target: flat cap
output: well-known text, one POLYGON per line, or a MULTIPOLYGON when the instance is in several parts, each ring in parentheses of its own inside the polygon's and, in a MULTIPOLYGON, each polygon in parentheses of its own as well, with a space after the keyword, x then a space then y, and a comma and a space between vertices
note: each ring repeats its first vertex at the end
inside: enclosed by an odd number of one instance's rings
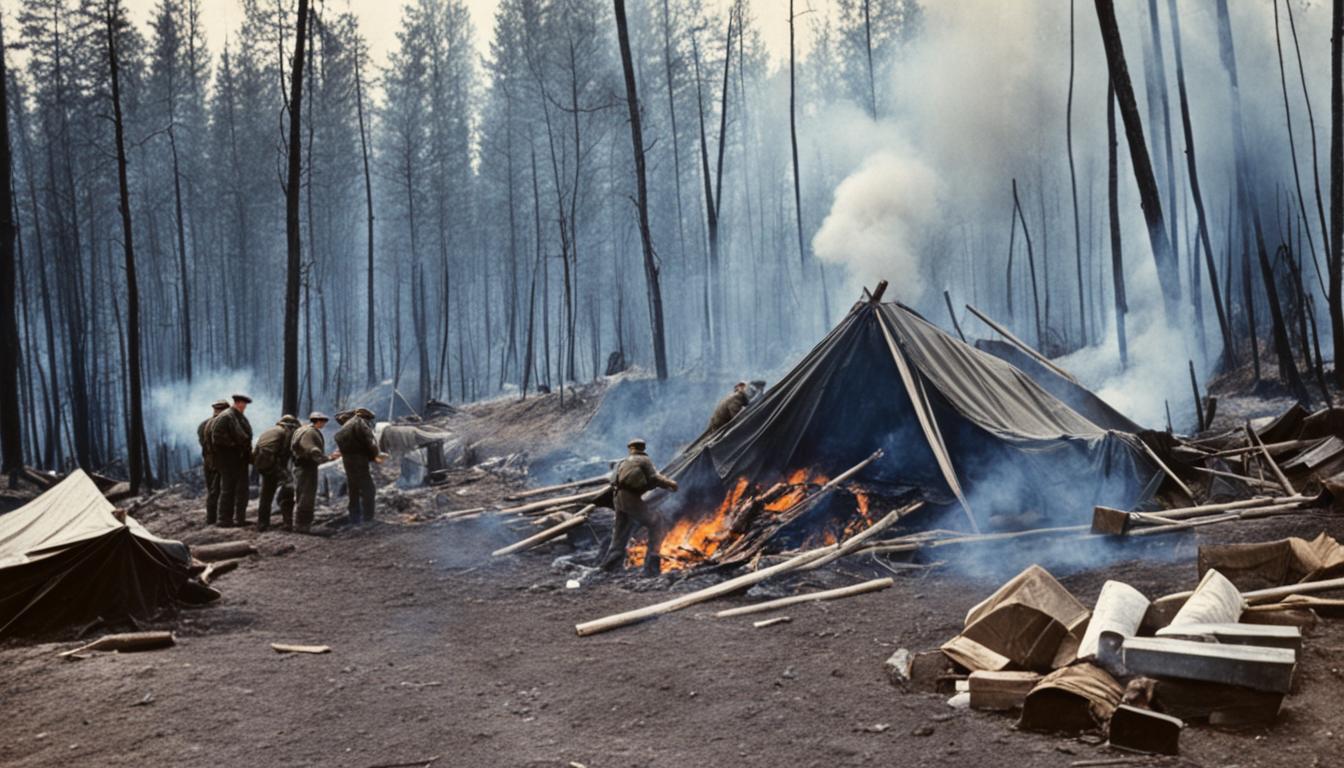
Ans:
POLYGON ((278 425, 289 426, 298 426, 300 422, 295 416, 285 413, 277 423, 278 425))
POLYGON ((212 408, 219 410, 224 409, 229 407, 229 402, 222 398, 217 400, 212 404, 212 408))
POLYGON ((330 419, 325 413, 318 411, 314 411, 309 414, 308 419, 310 422, 323 421, 329 421, 330 419))
POLYGON ((238 394, 236 393, 232 395, 232 400, 235 402, 251 403, 252 399, 248 396, 244 394, 238 394))
POLYGON ((372 420, 376 418, 375 413, 366 408, 360 407, 355 410, 355 415, 367 419, 372 420))
POLYGON ((646 443, 644 439, 640 438, 633 438, 627 443, 627 447, 645 447, 646 443))

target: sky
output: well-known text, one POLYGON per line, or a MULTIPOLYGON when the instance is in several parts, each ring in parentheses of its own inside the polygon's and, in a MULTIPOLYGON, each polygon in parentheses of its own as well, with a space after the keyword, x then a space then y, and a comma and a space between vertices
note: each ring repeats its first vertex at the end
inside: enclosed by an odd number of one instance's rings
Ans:
MULTIPOLYGON (((374 62, 382 63, 396 44, 396 32, 400 24, 403 9, 411 0, 327 0, 327 7, 339 10, 350 8, 359 17, 362 30, 369 42, 374 62)), ((772 58, 778 62, 788 56, 788 4, 782 0, 759 0, 754 4, 757 23, 772 58)), ((218 52, 228 36, 235 33, 242 21, 241 0, 202 0, 202 9, 211 49, 218 52)), ((465 0, 475 25, 477 48, 483 56, 487 53, 498 0, 465 0)), ((146 27, 158 0, 123 0, 141 29, 146 27)), ((728 6, 732 0, 708 0, 709 5, 728 6)), ((803 0, 797 4, 800 11, 810 4, 803 0)))

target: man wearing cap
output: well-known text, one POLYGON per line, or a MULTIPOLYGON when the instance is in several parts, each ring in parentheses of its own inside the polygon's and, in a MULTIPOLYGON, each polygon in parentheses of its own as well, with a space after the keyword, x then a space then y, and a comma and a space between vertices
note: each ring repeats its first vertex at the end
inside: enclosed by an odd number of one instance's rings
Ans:
POLYGON ((375 509, 375 486, 371 475, 370 462, 380 461, 380 449, 373 429, 374 413, 363 407, 356 409, 334 436, 347 478, 349 523, 373 522, 375 509))
POLYGON ((746 382, 738 381, 734 387, 733 391, 718 403, 707 426, 707 431, 712 432, 717 430, 729 423, 745 408, 749 401, 746 382))
POLYGON ((329 420, 325 413, 314 411, 309 416, 309 423, 295 430, 291 439, 290 447, 296 478, 296 503, 295 530, 300 533, 309 533, 313 523, 320 465, 336 457, 327 455, 325 451, 325 440, 322 430, 329 420))
POLYGON ((616 518, 612 536, 604 555, 599 561, 601 569, 611 570, 621 566, 625 560, 628 541, 635 524, 644 525, 648 531, 648 545, 644 563, 644 576, 657 576, 661 571, 661 559, 659 553, 665 531, 660 519, 649 510, 642 497, 644 493, 655 488, 661 488, 674 492, 679 488, 677 482, 659 473, 645 450, 645 440, 635 438, 628 443, 629 455, 618 464, 612 474, 612 480, 616 518))
POLYGON ((212 420, 209 427, 210 444, 217 469, 220 475, 219 527, 231 527, 245 525, 249 483, 249 469, 252 447, 252 428, 244 412, 251 399, 244 394, 233 394, 231 407, 227 408, 212 420))
POLYGON ((252 462, 261 477, 261 485, 257 516, 257 531, 266 531, 270 525, 271 505, 278 495, 283 530, 292 530, 293 523, 294 491, 290 465, 292 435, 299 426, 298 418, 287 414, 260 435, 253 451, 252 462))
POLYGON ((212 406, 212 416, 201 422, 197 430, 198 440, 202 455, 202 462, 206 491, 206 525, 213 525, 217 523, 217 518, 220 489, 219 475, 214 462, 210 446, 209 433, 209 426, 212 420, 228 407, 228 401, 221 399, 214 402, 212 406))

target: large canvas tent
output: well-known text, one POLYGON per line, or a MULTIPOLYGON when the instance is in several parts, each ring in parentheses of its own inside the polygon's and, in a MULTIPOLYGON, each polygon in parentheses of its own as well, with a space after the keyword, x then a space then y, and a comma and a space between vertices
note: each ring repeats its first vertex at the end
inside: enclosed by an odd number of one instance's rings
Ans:
POLYGON ((183 543, 156 537, 128 515, 122 523, 113 514, 114 509, 87 474, 80 469, 27 505, 0 517, 0 637, 44 633, 93 621, 150 620, 173 605, 189 575, 190 553, 183 543))
POLYGON ((1128 509, 1150 490, 1157 471, 1134 434, 1094 423, 1005 361, 956 340, 902 304, 881 302, 879 297, 865 297, 793 370, 725 427, 702 436, 664 470, 683 486, 678 495, 659 493, 654 501, 667 521, 712 508, 743 478, 764 486, 806 468, 812 476, 834 477, 881 448, 883 456, 855 479, 890 496, 919 496, 935 507, 960 507, 979 524, 996 514, 1038 513, 1056 521, 1084 522, 1095 503, 1128 509))

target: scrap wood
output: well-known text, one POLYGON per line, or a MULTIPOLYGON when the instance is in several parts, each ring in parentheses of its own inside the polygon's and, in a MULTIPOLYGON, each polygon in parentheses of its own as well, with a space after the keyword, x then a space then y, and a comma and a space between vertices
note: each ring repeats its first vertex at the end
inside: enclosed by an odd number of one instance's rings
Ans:
POLYGON ((1219 470, 1196 466, 1191 468, 1195 471, 1216 477, 1219 477, 1236 480, 1249 484, 1263 487, 1280 488, 1280 484, 1223 470, 1219 470))
POLYGON ((1285 491, 1290 495, 1296 495, 1296 490, 1265 447, 1263 443, 1251 428, 1248 421, 1246 425, 1246 430, 1248 437, 1252 443, 1256 445, 1263 459, 1268 465, 1285 491))
POLYGON ((782 616, 753 622, 753 627, 758 629, 773 626, 779 624, 788 623, 792 621, 791 617, 787 616, 782 616))
POLYGON ((209 585, 213 579, 237 568, 242 563, 242 557, 210 563, 201 573, 199 579, 202 584, 209 585))
POLYGON ((324 654, 330 652, 331 648, 325 645, 302 645, 278 643, 271 643, 270 647, 278 653, 294 653, 317 654, 324 654))
POLYGON ((190 547, 191 555, 197 559, 205 562, 224 560, 249 556, 257 553, 257 549, 251 541, 238 540, 219 543, 196 545, 190 547))
POLYGON ((1301 502, 1290 502, 1288 503, 1242 509, 1211 517, 1205 517, 1168 524, 1128 530, 1124 535, 1133 537, 1176 532, 1204 526, 1240 520, 1247 520, 1262 517, 1286 514, 1301 511, 1301 502))
POLYGON ((559 491, 605 483, 609 481, 609 476, 605 474, 574 481, 531 489, 505 496, 504 501, 515 501, 559 491))
POLYGON ((951 545, 983 543, 1043 535, 1064 534, 1086 534, 1089 529, 1086 525, 1054 527, 1011 532, 958 535, 942 539, 931 538, 924 534, 918 534, 868 543, 859 548, 863 552, 883 553, 911 552, 951 545))
POLYGON ((381 763, 370 766, 367 768, 421 768, 432 764, 440 759, 440 755, 435 755, 431 757, 408 761, 389 763, 381 763))
POLYGON ((1216 451, 1209 456, 1216 457, 1225 457, 1258 452, 1262 450, 1273 451, 1286 451, 1315 446, 1321 440, 1291 440, 1257 445, 1253 444, 1234 448, 1216 451))
POLYGON ((1149 458, 1155 462, 1165 475, 1175 482, 1185 495, 1194 502, 1196 498, 1189 487, 1164 463, 1146 442, 1141 439, 1138 441, 1149 458))
MULTIPOLYGON (((717 619, 769 611, 801 603, 825 601, 863 594, 888 588, 894 584, 892 577, 884 577, 845 587, 804 594, 794 595, 750 605, 720 611, 714 614, 717 619)), ((807 570, 805 566, 798 570, 807 570)))
POLYGON ((1008 342, 1033 359, 1061 377, 1075 384, 1080 384, 1075 377, 1035 349, 970 304, 965 304, 966 309, 1003 337, 1008 342))
POLYGON ((80 647, 59 653, 58 656, 66 658, 85 658, 81 654, 94 651, 109 651, 128 652, 152 650, 173 645, 176 641, 171 631, 150 631, 107 635, 80 647))
POLYGON ((494 558, 526 550, 545 542, 558 537, 569 530, 585 523, 595 506, 590 504, 578 513, 566 520, 513 544, 498 549, 491 553, 494 558))
POLYGON ((814 570, 855 551, 865 541, 889 527, 903 517, 914 512, 923 506, 923 501, 917 501, 893 511, 861 532, 851 537, 835 552, 804 567, 800 570, 814 570))
POLYGON ((500 509, 499 514, 514 514, 523 515, 557 506, 576 502, 587 503, 594 501, 605 489, 595 491, 588 491, 581 493, 545 499, 515 507, 500 509))
POLYGON ((650 618, 672 612, 731 593, 760 582, 774 576, 792 571, 837 549, 839 545, 833 544, 798 555, 783 563, 727 580, 703 589, 638 609, 574 625, 578 636, 587 636, 636 623, 650 618))

